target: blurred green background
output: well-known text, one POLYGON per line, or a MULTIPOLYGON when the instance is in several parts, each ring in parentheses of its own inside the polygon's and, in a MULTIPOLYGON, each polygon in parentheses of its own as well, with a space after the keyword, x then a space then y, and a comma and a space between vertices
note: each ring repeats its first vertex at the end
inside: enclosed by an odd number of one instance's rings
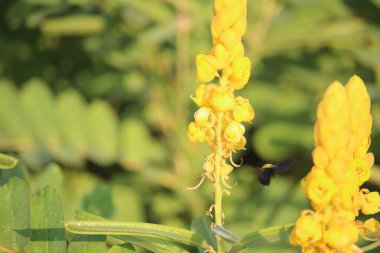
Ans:
MULTIPOLYGON (((194 59, 197 53, 207 53, 211 46, 209 26, 212 15, 212 0, 0 0, 0 150, 21 157, 22 163, 16 170, 1 172, 0 183, 15 175, 25 178, 34 192, 50 183, 62 193, 66 219, 73 219, 75 209, 87 210, 114 220, 143 221, 189 227, 190 219, 205 212, 212 203, 213 191, 210 183, 205 183, 199 190, 189 191, 185 187, 195 185, 200 178, 203 160, 209 152, 207 145, 190 143, 186 136, 186 129, 196 108, 189 97, 196 88, 194 59)), ((380 0, 248 0, 248 28, 244 41, 247 56, 252 60, 253 70, 249 84, 239 93, 250 100, 256 114, 253 124, 247 126, 247 150, 235 156, 237 162, 242 157, 245 163, 233 173, 229 183, 238 183, 232 190, 232 196, 224 198, 225 223, 228 229, 240 235, 265 227, 293 222, 302 210, 310 205, 300 189, 299 180, 306 175, 312 165, 310 153, 313 147, 312 135, 316 106, 327 86, 336 79, 344 83, 354 74, 358 74, 365 82, 372 99, 373 125, 371 150, 380 161, 380 0), (260 186, 256 178, 256 169, 266 161, 275 162, 290 158, 295 159, 295 165, 286 172, 277 176, 269 187, 260 186)), ((276 245, 254 252, 299 252, 296 248, 286 245, 276 245)), ((372 189, 380 189, 380 169, 375 166, 373 176, 367 186, 372 189)))

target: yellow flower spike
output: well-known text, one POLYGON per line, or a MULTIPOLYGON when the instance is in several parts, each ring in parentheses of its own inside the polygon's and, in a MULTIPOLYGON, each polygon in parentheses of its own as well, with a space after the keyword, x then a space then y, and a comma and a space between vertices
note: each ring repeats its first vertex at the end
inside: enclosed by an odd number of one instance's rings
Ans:
MULTIPOLYGON (((372 123, 372 117, 370 113, 370 99, 363 82, 359 77, 353 76, 344 87, 338 82, 332 83, 326 91, 323 99, 318 106, 317 115, 314 131, 315 148, 313 152, 313 158, 314 166, 311 171, 301 183, 303 190, 311 201, 312 206, 317 212, 323 228, 323 236, 318 243, 310 242, 292 241, 302 247, 302 252, 361 252, 355 244, 358 238, 359 228, 354 224, 360 210, 364 214, 374 214, 380 211, 380 196, 378 192, 370 192, 366 189, 360 190, 360 186, 369 179, 371 173, 370 169, 374 163, 373 154, 367 153, 370 143, 370 135, 372 123)), ((294 230, 306 230, 306 228, 300 228, 297 222, 294 230)), ((303 219, 302 215, 299 220, 303 219)))
POLYGON ((230 78, 231 80, 231 86, 235 89, 240 89, 244 87, 247 83, 250 76, 251 64, 250 60, 246 57, 237 57, 232 63, 232 74, 230 78))
MULTIPOLYGON (((212 153, 205 161, 201 182, 191 190, 201 186, 204 179, 209 179, 214 185, 215 202, 214 209, 215 225, 223 226, 222 198, 224 192, 227 196, 231 193, 224 188, 229 186, 226 181, 233 168, 239 166, 232 161, 232 153, 245 148, 247 138, 243 136, 245 129, 241 122, 251 122, 254 117, 254 110, 247 100, 240 97, 235 98, 234 90, 243 88, 247 83, 250 76, 251 63, 248 58, 244 57, 244 48, 241 38, 247 27, 246 15, 247 11, 247 0, 214 0, 214 15, 211 22, 211 30, 213 47, 208 54, 199 54, 196 59, 197 73, 197 81, 203 83, 196 90, 191 99, 201 108, 194 114, 195 122, 189 123, 188 136, 191 141, 201 142, 207 141, 210 146, 212 153), (226 159, 230 159, 230 164, 226 164, 226 159), (212 81, 212 84, 206 84, 212 81)), ((217 253, 225 252, 221 240, 217 235, 217 253)))

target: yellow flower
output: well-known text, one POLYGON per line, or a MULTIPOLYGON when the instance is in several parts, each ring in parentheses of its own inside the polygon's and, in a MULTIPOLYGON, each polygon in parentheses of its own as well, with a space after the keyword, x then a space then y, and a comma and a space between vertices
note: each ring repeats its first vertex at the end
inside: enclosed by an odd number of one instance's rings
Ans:
POLYGON ((231 86, 235 89, 240 89, 244 87, 247 83, 250 76, 251 63, 250 60, 246 57, 237 57, 232 63, 232 74, 230 78, 231 82, 231 86))
POLYGON ((226 126, 225 130, 224 135, 227 140, 232 143, 238 143, 244 135, 245 129, 243 125, 238 123, 234 121, 232 121, 226 126))
POLYGON ((196 123, 193 122, 189 124, 188 131, 188 138, 193 142, 204 142, 206 139, 206 135, 205 131, 200 128, 196 123))
POLYGON ((213 123, 215 117, 211 109, 206 107, 202 107, 196 111, 194 115, 195 122, 199 124, 200 125, 206 126, 213 123))
POLYGON ((325 207, 329 203, 336 191, 335 182, 322 170, 318 169, 314 169, 307 177, 306 193, 315 208, 318 209, 325 207))
POLYGON ((235 98, 232 92, 228 87, 224 87, 218 86, 213 92, 213 93, 210 100, 210 105, 215 111, 220 112, 224 112, 233 109, 235 104, 235 98))
POLYGON ((378 221, 373 218, 366 220, 363 225, 363 229, 364 228, 370 232, 375 232, 380 230, 380 225, 378 221))
POLYGON ((371 173, 371 171, 369 165, 366 160, 362 159, 354 159, 351 164, 352 168, 354 171, 357 177, 358 183, 358 185, 362 185, 364 182, 369 180, 371 173))
POLYGON ((236 100, 236 106, 234 110, 233 111, 233 116, 235 121, 240 122, 249 122, 253 120, 255 113, 254 115, 254 111, 252 107, 247 100, 241 97, 237 97, 236 100))
POLYGON ((217 72, 223 65, 218 59, 213 56, 201 54, 199 54, 196 59, 197 71, 197 81, 200 82, 209 82, 215 78, 218 74, 217 72))
POLYGON ((380 210, 380 196, 378 192, 370 192, 366 189, 362 189, 360 193, 361 205, 361 209, 362 213, 368 215, 378 213, 380 210))
POLYGON ((358 240, 359 232, 357 228, 354 224, 355 223, 344 223, 340 224, 337 224, 331 225, 324 231, 323 240, 330 246, 337 249, 342 249, 348 246, 349 245, 353 244, 358 240))
POLYGON ((322 232, 323 230, 321 222, 316 218, 313 212, 308 211, 304 211, 301 215, 301 216, 297 221, 293 230, 290 237, 290 242, 295 245, 306 245, 315 243, 319 241, 322 237, 322 232))

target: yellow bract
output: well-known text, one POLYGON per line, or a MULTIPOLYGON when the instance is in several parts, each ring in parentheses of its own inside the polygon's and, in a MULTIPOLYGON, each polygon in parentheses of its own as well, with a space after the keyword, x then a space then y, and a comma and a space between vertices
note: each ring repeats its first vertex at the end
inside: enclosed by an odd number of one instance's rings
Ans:
MULTIPOLYGON (((353 76, 347 83, 345 87, 338 82, 333 82, 328 88, 323 99, 318 106, 317 119, 314 130, 315 148, 312 155, 314 166, 310 172, 302 182, 302 188, 310 200, 315 212, 309 212, 305 217, 303 213, 298 220, 291 235, 291 242, 302 247, 303 252, 358 252, 355 244, 358 239, 359 229, 356 225, 355 220, 360 211, 364 214, 374 214, 380 211, 380 195, 376 192, 370 192, 366 189, 360 190, 360 186, 369 179, 374 161, 373 153, 367 153, 370 143, 370 135, 372 123, 372 118, 370 112, 370 99, 363 82, 358 76, 353 76), (310 229, 305 224, 307 220, 311 224, 312 219, 316 230, 317 237, 311 237, 310 229)), ((372 220, 365 225, 374 227, 372 220)))

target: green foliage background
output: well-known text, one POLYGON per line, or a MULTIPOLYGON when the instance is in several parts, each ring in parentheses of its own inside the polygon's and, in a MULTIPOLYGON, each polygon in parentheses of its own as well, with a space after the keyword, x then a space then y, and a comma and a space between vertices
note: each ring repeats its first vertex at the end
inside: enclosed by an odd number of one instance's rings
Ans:
MULTIPOLYGON (((191 218, 205 212, 212 203, 212 186, 207 182, 199 190, 190 191, 185 188, 198 182, 208 146, 190 143, 186 137, 186 128, 196 108, 189 97, 196 87, 194 61, 196 54, 206 52, 212 47, 209 26, 212 13, 212 0, 1 0, 0 6, 0 151, 14 153, 22 162, 16 170, 0 172, 2 184, 15 175, 27 181, 33 193, 47 185, 52 185, 62 194, 65 219, 73 219, 76 209, 86 210, 110 219, 124 221, 147 221, 189 228, 191 218)), ((380 156, 380 0, 248 0, 248 29, 244 40, 247 55, 253 62, 252 78, 241 94, 251 100, 257 114, 252 125, 247 126, 248 149, 235 157, 237 161, 242 157, 246 164, 233 173, 231 183, 237 182, 230 197, 225 197, 224 206, 227 228, 239 235, 269 226, 293 222, 308 203, 299 186, 299 181, 311 169, 310 153, 313 147, 313 128, 316 106, 327 86, 336 79, 344 83, 354 74, 358 74, 365 82, 372 99, 373 125, 372 148, 377 161, 380 156), (295 165, 287 172, 276 177, 269 188, 258 184, 255 168, 266 161, 275 162, 290 158, 296 159, 295 165)), ((380 169, 376 165, 368 188, 380 189, 380 169)), ((261 252, 298 252, 292 246, 277 245, 261 252)))

